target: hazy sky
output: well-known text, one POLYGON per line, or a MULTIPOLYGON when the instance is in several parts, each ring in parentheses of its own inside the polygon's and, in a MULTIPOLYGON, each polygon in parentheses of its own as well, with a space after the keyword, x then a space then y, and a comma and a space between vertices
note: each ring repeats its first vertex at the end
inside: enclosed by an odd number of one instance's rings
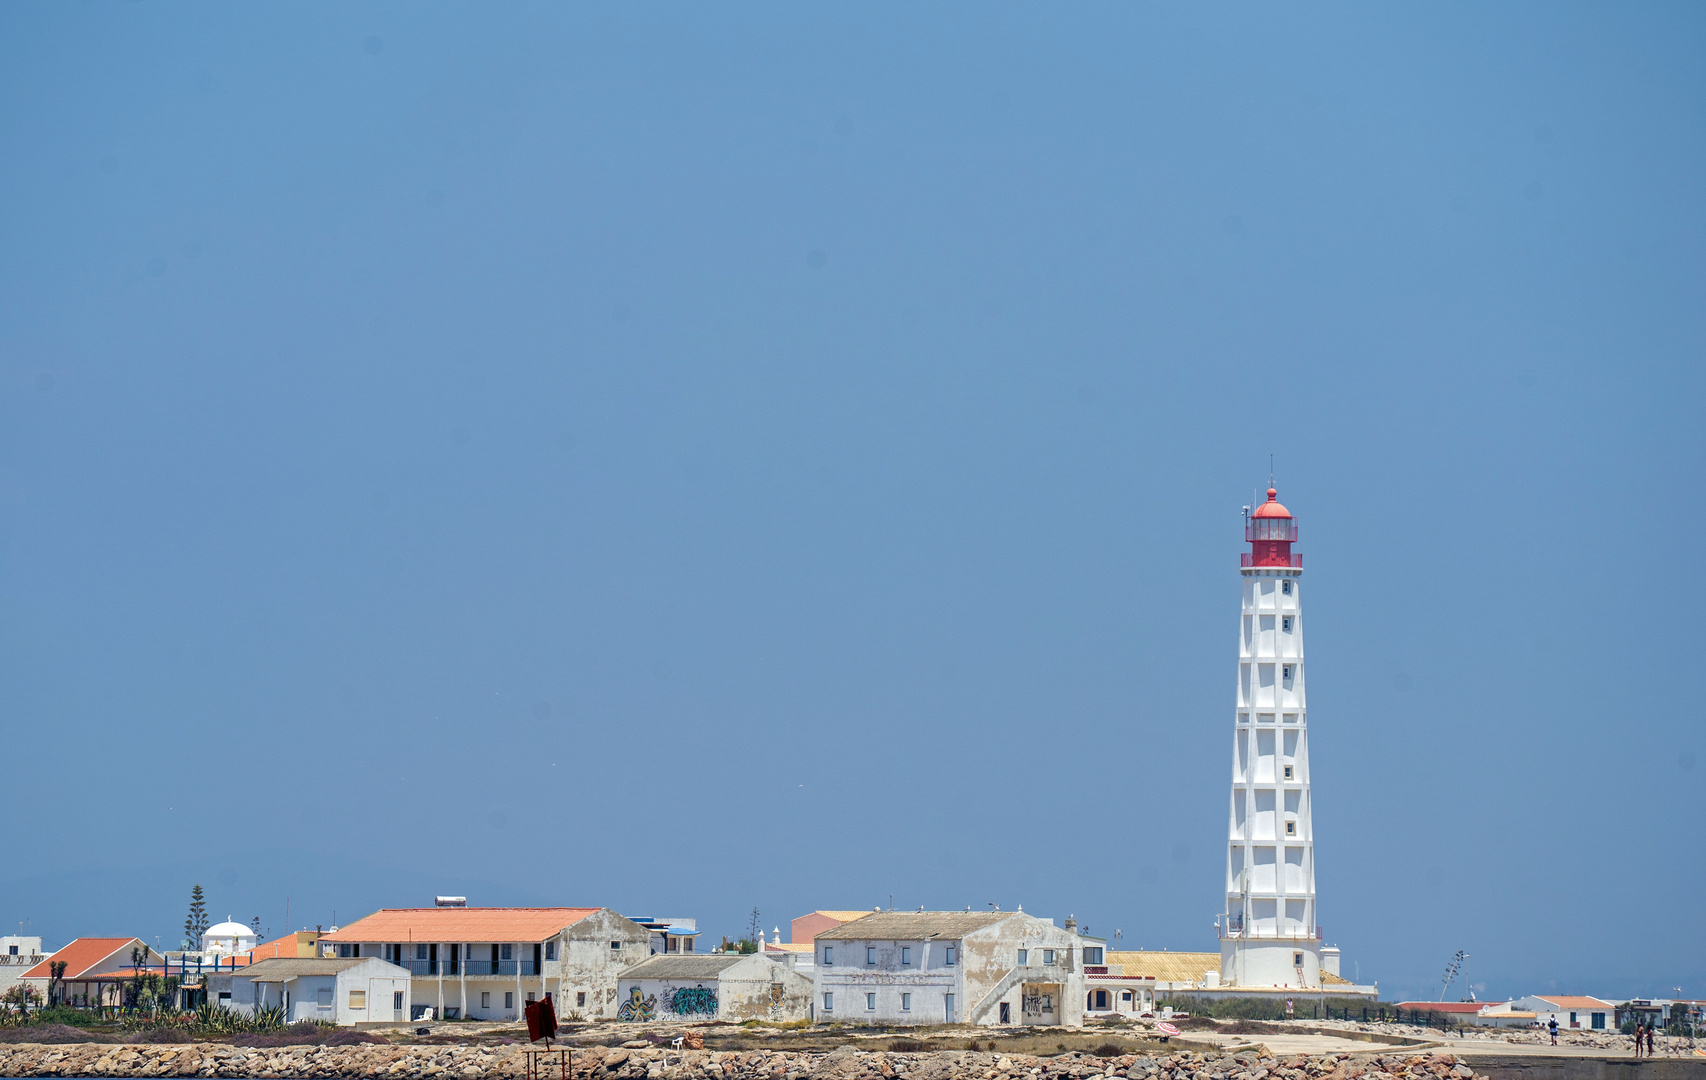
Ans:
POLYGON ((1275 467, 1304 552, 1320 920, 1353 974, 1395 997, 1435 994, 1451 952, 1465 948, 1479 993, 1706 994, 1700 609, 1706 336, 1706 10, 1697 5, 177 5, 153 3, 0 6, 0 703, 6 779, 0 918, 49 938, 132 933, 176 944, 191 884, 205 885, 215 917, 309 926, 461 892, 474 903, 608 905, 631 914, 696 915, 712 940, 819 908, 1004 906, 1082 922, 1128 948, 1215 949, 1230 778, 1242 507, 1275 467))

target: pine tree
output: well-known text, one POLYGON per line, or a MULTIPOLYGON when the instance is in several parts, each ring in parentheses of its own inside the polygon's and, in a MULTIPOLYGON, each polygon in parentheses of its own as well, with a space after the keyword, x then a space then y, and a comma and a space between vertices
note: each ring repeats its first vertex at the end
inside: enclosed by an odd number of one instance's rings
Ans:
POLYGON ((192 888, 190 909, 185 925, 185 937, 188 948, 192 951, 199 951, 202 946, 203 935, 211 925, 207 913, 203 890, 199 883, 192 888))

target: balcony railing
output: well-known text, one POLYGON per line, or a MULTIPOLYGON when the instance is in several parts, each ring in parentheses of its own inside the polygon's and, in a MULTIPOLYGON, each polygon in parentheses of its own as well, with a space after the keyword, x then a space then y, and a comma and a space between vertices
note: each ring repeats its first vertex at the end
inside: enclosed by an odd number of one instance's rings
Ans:
MULTIPOLYGON (((1289 555, 1289 566, 1293 568, 1303 568, 1302 554, 1294 552, 1289 555)), ((1245 552, 1240 554, 1240 567, 1245 568, 1250 568, 1254 566, 1252 553, 1245 552)), ((1275 565, 1268 563, 1264 563, 1260 565, 1275 565)))
POLYGON ((415 977, 438 977, 441 973, 445 977, 459 977, 536 976, 540 974, 539 967, 533 960, 448 959, 430 960, 411 959, 398 962, 400 966, 406 967, 415 977))
POLYGON ((1284 928, 1276 926, 1240 926, 1234 921, 1228 920, 1218 925, 1220 939, 1266 940, 1322 940, 1322 929, 1318 927, 1312 929, 1304 927, 1284 928))

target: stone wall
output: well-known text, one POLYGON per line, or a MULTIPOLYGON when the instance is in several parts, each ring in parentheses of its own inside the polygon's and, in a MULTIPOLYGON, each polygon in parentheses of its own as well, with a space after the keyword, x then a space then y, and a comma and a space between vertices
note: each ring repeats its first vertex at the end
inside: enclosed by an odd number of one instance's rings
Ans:
MULTIPOLYGON (((843 1048, 825 1053, 802 1051, 726 1051, 606 1048, 573 1049, 573 1080, 1110 1080, 1119 1076, 1133 1080, 1477 1080, 1477 1074, 1450 1055, 1321 1056, 1278 1059, 1247 1051, 1234 1055, 1184 1053, 1161 1057, 1129 1055, 1105 1058, 1075 1053, 1049 1057, 956 1051, 890 1053, 843 1048)), ((0 1045, 0 1077, 215 1077, 255 1080, 376 1077, 457 1080, 525 1077, 525 1060, 522 1046, 368 1045, 250 1048, 216 1044, 135 1045, 131 1044, 0 1045)), ((553 1059, 544 1076, 560 1076, 553 1059)))

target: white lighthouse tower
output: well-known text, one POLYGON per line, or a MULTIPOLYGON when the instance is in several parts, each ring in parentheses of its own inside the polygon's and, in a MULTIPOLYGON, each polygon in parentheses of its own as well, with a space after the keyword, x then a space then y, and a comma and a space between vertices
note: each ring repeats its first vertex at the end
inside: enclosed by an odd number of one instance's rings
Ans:
POLYGON ((1320 935, 1317 927, 1301 601, 1302 559, 1290 550, 1297 537, 1297 522, 1269 487, 1266 502, 1246 517, 1246 539, 1252 550, 1241 556, 1242 598, 1225 907, 1219 921, 1223 984, 1250 986, 1320 987, 1320 935))

